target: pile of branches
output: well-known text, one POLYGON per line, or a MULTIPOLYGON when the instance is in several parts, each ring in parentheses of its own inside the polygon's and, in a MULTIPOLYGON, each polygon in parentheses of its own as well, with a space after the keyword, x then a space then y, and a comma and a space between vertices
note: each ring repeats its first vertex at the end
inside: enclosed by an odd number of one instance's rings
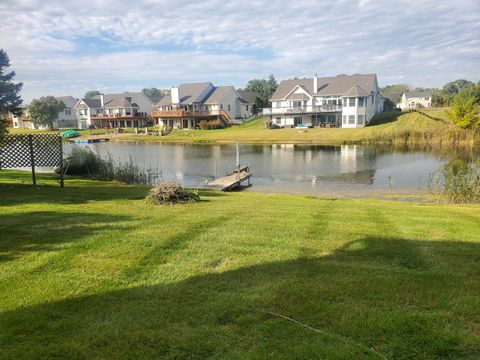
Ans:
POLYGON ((180 204, 199 201, 200 197, 196 191, 183 188, 182 186, 176 183, 170 182, 164 182, 159 185, 152 188, 147 195, 146 200, 149 204, 150 203, 157 205, 169 205, 180 204))

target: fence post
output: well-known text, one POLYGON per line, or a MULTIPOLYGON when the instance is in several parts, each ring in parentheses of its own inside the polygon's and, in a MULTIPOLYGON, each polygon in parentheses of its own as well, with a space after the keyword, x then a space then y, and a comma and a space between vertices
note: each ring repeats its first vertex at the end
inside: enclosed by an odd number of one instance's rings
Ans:
POLYGON ((63 158, 63 144, 62 139, 63 138, 59 137, 60 147, 60 165, 59 163, 61 179, 60 180, 60 185, 62 189, 64 186, 64 175, 63 158))
POLYGON ((33 141, 33 137, 30 133, 28 136, 29 143, 30 157, 32 173, 32 179, 33 185, 36 185, 36 183, 35 167, 34 156, 33 141))

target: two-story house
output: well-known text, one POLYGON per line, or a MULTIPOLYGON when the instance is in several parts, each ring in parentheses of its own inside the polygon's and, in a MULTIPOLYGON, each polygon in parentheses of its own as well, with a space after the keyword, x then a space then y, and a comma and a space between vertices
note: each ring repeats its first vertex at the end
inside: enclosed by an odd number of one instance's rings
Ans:
POLYGON ((160 100, 152 114, 153 123, 179 129, 193 129, 198 127, 201 121, 220 120, 224 125, 241 123, 247 118, 253 115, 254 103, 242 97, 233 86, 215 86, 209 82, 202 83, 190 83, 171 88, 170 93, 160 100))
POLYGON ((400 103, 397 104, 397 107, 403 110, 413 109, 418 108, 427 108, 432 106, 432 96, 429 92, 422 91, 418 92, 403 92, 400 103))
POLYGON ((97 95, 90 99, 80 99, 76 104, 75 109, 78 120, 78 127, 82 129, 93 128, 141 127, 149 125, 151 122, 150 114, 153 108, 153 104, 152 100, 140 92, 126 92, 122 94, 103 94, 97 95))
POLYGON ((60 112, 57 119, 53 124, 53 129, 66 128, 77 128, 77 115, 75 109, 78 99, 71 96, 62 96, 60 97, 56 97, 56 99, 63 102, 65 106, 64 110, 60 112))
POLYGON ((353 75, 341 75, 330 77, 318 77, 286 80, 281 82, 271 98, 272 107, 263 110, 263 114, 270 117, 272 123, 280 127, 337 127, 352 128, 365 126, 375 114, 383 110, 384 98, 379 94, 377 78, 375 74, 357 74, 353 75))

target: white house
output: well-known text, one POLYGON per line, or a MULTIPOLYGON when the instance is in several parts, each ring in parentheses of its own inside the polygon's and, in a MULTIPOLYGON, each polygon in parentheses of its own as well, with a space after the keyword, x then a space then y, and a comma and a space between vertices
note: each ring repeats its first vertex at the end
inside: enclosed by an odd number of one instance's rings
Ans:
POLYGON ((78 128, 85 129, 93 127, 98 128, 137 127, 145 126, 151 123, 151 113, 153 106, 152 100, 140 92, 126 92, 122 94, 105 94, 97 95, 90 99, 80 99, 75 106, 75 109, 78 120, 78 128))
MULTIPOLYGON (((62 101, 65 105, 65 109, 59 113, 58 118, 53 122, 52 127, 53 129, 66 128, 73 128, 77 127, 77 118, 75 110, 75 106, 79 100, 71 96, 62 96, 60 97, 56 97, 56 99, 62 101)), ((28 105, 24 105, 26 106, 22 106, 23 114, 20 116, 11 115, 11 121, 13 128, 36 129, 48 129, 48 126, 40 126, 33 124, 30 118, 28 110, 28 105)))
POLYGON ((397 107, 403 110, 413 109, 418 108, 427 108, 432 106, 432 95, 428 92, 421 91, 423 92, 404 92, 401 98, 401 102, 397 104, 397 107))
POLYGON ((152 113, 152 117, 155 124, 160 124, 174 128, 187 129, 192 129, 198 127, 201 121, 219 120, 225 125, 230 124, 241 123, 253 114, 254 103, 247 98, 241 96, 237 90, 232 86, 220 86, 216 87, 210 82, 194 83, 183 84, 177 87, 172 87, 169 94, 164 97, 157 105, 155 110, 152 113))
POLYGON ((384 99, 379 93, 377 78, 375 74, 357 74, 353 75, 341 75, 330 77, 318 77, 286 80, 281 82, 271 98, 272 107, 263 110, 263 114, 270 117, 273 124, 282 127, 337 127, 352 128, 365 126, 375 114, 383 110, 384 99))

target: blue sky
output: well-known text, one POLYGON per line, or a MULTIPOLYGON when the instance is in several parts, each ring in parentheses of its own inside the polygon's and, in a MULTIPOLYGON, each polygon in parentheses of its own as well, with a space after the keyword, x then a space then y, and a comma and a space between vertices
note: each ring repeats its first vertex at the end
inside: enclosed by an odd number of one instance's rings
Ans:
POLYGON ((220 0, 192 1, 123 0, 113 1, 0 0, 0 47, 7 51, 18 80, 24 82, 23 96, 26 102, 43 95, 67 95, 80 96, 91 88, 107 92, 140 90, 144 87, 169 87, 184 82, 211 81, 216 84, 243 86, 248 79, 265 77, 272 73, 279 79, 317 75, 322 76, 357 73, 377 73, 380 85, 404 83, 414 86, 441 86, 446 82, 461 78, 480 81, 480 0, 427 0, 405 1, 378 0, 340 1, 283 0, 229 1, 220 0))

